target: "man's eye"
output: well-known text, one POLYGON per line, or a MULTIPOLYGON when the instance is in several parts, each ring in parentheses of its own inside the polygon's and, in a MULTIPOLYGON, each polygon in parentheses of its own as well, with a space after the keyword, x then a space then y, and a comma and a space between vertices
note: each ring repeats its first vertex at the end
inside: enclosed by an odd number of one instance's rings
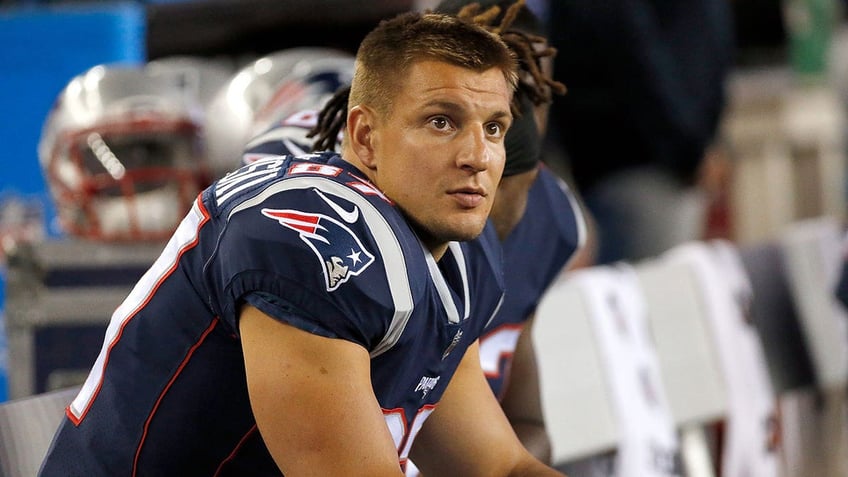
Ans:
POLYGON ((486 127, 487 134, 498 137, 502 136, 504 127, 499 123, 488 123, 486 127))
POLYGON ((435 128, 440 130, 447 129, 450 125, 449 121, 446 118, 442 117, 436 117, 432 119, 431 118, 431 123, 435 128))

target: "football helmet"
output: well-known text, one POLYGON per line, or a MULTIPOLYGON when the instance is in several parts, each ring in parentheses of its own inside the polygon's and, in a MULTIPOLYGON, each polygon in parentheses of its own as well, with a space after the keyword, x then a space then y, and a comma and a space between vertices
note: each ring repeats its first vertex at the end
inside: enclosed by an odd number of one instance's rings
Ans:
POLYGON ((296 153, 298 148, 305 152, 311 149, 311 140, 305 136, 315 121, 314 117, 308 118, 310 111, 317 113, 328 99, 341 87, 351 84, 354 68, 354 57, 343 51, 321 47, 299 47, 279 51, 260 58, 240 69, 225 87, 221 88, 209 108, 207 129, 209 137, 210 156, 217 170, 236 168, 242 164, 242 153, 249 141, 259 135, 273 129, 277 139, 286 139, 296 153))
POLYGON ((203 143, 204 105, 202 91, 216 89, 226 83, 230 75, 216 65, 198 63, 191 67, 182 60, 178 63, 163 62, 145 66, 115 65, 98 65, 73 78, 60 93, 44 122, 38 148, 39 161, 63 231, 87 239, 108 241, 164 240, 173 232, 199 192, 212 181, 203 143))
POLYGON ((153 76, 162 77, 167 80, 175 83, 175 87, 186 95, 197 100, 203 108, 207 108, 221 88, 227 84, 236 70, 232 62, 227 60, 215 60, 201 57, 177 55, 155 59, 148 62, 145 68, 153 76))

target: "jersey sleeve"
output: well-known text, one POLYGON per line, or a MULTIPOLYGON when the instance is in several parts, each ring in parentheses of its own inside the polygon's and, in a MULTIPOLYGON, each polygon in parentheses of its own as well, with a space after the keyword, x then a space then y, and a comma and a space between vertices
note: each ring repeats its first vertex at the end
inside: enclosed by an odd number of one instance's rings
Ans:
MULTIPOLYGON (((211 262, 210 279, 216 282, 213 288, 221 290, 219 307, 223 318, 237 332, 237 313, 242 302, 250 303, 276 319, 312 333, 352 341, 370 350, 377 346, 389 328, 397 306, 389 285, 389 274, 386 264, 404 263, 404 257, 397 240, 380 211, 367 200, 343 184, 313 177, 303 177, 278 182, 229 211, 216 253, 211 262)), ((391 270, 397 278, 397 265, 391 270)))
POLYGON ((586 240, 586 228, 579 204, 565 183, 546 168, 542 168, 528 195, 528 202, 524 216, 504 243, 504 257, 505 269, 512 271, 506 275, 506 300, 501 314, 504 322, 522 323, 533 310, 542 294, 586 240))

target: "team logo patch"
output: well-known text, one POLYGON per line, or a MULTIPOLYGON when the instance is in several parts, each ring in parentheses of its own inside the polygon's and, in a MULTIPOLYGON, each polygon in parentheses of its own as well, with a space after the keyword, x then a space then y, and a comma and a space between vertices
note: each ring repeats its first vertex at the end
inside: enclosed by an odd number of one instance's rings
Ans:
MULTIPOLYGON (((298 233, 300 237, 315 253, 321 262, 327 291, 333 291, 352 277, 361 274, 374 260, 374 256, 366 250, 357 236, 343 223, 327 215, 305 212, 289 209, 266 209, 261 210, 262 214, 277 221, 285 227, 298 233)), ((343 215, 344 220, 354 224, 358 219, 358 208, 343 215)))
POLYGON ((422 399, 424 399, 429 392, 437 386, 440 376, 433 377, 423 376, 416 387, 414 392, 422 392, 422 399))

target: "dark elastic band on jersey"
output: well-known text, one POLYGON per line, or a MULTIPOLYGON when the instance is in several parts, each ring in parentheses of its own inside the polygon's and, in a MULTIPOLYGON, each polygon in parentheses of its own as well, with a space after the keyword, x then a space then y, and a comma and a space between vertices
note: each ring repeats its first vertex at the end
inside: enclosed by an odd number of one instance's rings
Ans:
POLYGON ((520 96, 519 101, 521 107, 520 116, 516 116, 505 138, 506 161, 503 173, 504 177, 515 175, 531 170, 538 165, 540 154, 541 141, 535 120, 533 104, 528 95, 517 92, 520 96))

